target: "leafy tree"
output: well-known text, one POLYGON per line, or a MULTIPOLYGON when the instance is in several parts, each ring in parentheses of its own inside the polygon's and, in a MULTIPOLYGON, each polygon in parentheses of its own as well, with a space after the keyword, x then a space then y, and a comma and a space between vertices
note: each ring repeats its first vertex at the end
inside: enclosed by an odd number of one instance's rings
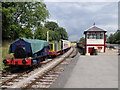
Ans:
POLYGON ((42 26, 39 26, 34 35, 35 38, 37 39, 46 40, 47 38, 47 33, 48 29, 42 26))
POLYGON ((17 36, 21 37, 32 38, 33 38, 32 30, 28 27, 27 26, 21 29, 20 30, 19 35, 17 36))
POLYGON ((112 43, 114 43, 114 34, 110 34, 110 35, 107 40, 107 42, 112 43))
POLYGON ((50 35, 48 36, 50 36, 50 40, 55 40, 59 41, 60 40, 60 36, 58 32, 56 31, 50 31, 50 35))
POLYGON ((113 34, 109 34, 111 35, 107 38, 107 42, 113 44, 120 44, 120 30, 118 30, 113 34))
POLYGON ((115 41, 115 43, 120 44, 120 30, 117 30, 114 35, 115 41))
POLYGON ((50 21, 46 22, 44 26, 50 30, 50 36, 49 34, 50 40, 60 40, 61 39, 68 40, 68 35, 66 31, 63 27, 59 27, 57 23, 52 21, 53 22, 48 22, 50 21))
POLYGON ((49 30, 53 30, 53 31, 57 30, 58 26, 59 27, 57 23, 52 21, 49 21, 45 23, 45 27, 49 29, 49 30))
POLYGON ((46 18, 48 18, 49 14, 47 8, 46 10, 46 5, 42 2, 33 2, 35 3, 31 2, 2 2, 2 21, 3 39, 15 39, 21 36, 28 37, 30 36, 31 37, 30 35, 32 35, 32 34, 28 35, 30 34, 25 34, 23 32, 31 33, 34 27, 35 31, 39 25, 41 25, 42 22, 45 22, 46 18), (22 31, 23 30, 25 31, 22 31), (25 35, 22 35, 23 34, 25 35))
POLYGON ((68 40, 68 35, 65 29, 61 27, 60 26, 57 30, 60 36, 60 39, 68 40))
POLYGON ((8 3, 2 3, 2 31, 3 35, 2 35, 4 40, 4 37, 6 39, 10 38, 14 38, 13 34, 16 33, 14 31, 16 27, 18 27, 18 25, 13 24, 14 22, 13 17, 13 13, 15 10, 12 5, 12 4, 8 3), (11 7, 8 6, 10 6, 11 4, 11 7), (13 29, 14 27, 14 30, 13 29))

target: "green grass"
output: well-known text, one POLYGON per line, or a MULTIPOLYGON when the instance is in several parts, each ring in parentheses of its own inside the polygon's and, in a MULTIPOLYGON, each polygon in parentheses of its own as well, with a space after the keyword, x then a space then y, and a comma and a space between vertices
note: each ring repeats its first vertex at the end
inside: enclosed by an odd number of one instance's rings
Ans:
POLYGON ((3 41, 2 43, 2 47, 0 47, 0 69, 7 67, 5 65, 4 67, 3 60, 5 59, 14 57, 13 56, 13 55, 8 53, 9 49, 9 47, 12 41, 3 41), (2 51, 2 55, 1 53, 2 51))

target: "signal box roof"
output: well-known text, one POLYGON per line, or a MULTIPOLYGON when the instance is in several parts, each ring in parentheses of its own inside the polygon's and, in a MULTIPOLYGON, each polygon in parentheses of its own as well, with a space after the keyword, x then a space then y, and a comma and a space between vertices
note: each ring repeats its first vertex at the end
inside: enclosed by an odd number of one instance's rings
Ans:
POLYGON ((86 32, 107 32, 107 30, 102 29, 98 27, 95 25, 91 27, 84 31, 84 35, 86 32))

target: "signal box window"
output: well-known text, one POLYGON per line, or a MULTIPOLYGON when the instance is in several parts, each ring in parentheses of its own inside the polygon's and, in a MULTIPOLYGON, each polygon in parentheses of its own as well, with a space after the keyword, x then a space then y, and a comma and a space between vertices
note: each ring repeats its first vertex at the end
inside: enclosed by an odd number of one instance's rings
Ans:
POLYGON ((103 39, 103 34, 99 33, 95 34, 87 34, 87 38, 90 39, 103 39))

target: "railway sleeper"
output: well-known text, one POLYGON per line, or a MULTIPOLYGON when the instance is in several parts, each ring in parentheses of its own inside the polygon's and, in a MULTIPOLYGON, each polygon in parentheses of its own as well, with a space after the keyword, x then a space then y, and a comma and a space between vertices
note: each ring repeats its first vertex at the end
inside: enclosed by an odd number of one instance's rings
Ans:
POLYGON ((39 82, 53 82, 54 80, 55 79, 51 80, 43 80, 45 79, 41 80, 43 79, 39 80, 39 82))
POLYGON ((17 79, 25 79, 27 77, 20 77, 17 79))
POLYGON ((57 75, 46 75, 46 77, 55 77, 59 75, 57 75))
POLYGON ((49 85, 33 85, 32 88, 49 88, 51 86, 49 85))
POLYGON ((29 81, 32 81, 37 80, 34 78, 29 81))
POLYGON ((8 81, 7 86, 10 86, 14 84, 14 82, 9 82, 8 81))
POLYGON ((1 87, 2 89, 6 89, 10 87, 11 86, 6 86, 2 85, 1 87))
POLYGON ((23 75, 23 77, 28 77, 28 75, 23 75))
POLYGON ((70 63, 68 62, 63 62, 60 64, 67 65, 70 63))
POLYGON ((15 79, 14 82, 19 82, 21 80, 15 79))
MULTIPOLYGON (((52 74, 60 74, 61 72, 61 71, 59 72, 55 72, 52 74)), ((58 76, 59 76, 60 75, 58 75, 58 76)))
POLYGON ((10 79, 12 77, 4 77, 0 78, 4 80, 5 79, 10 79))
POLYGON ((36 82, 36 85, 42 85, 40 84, 45 85, 49 85, 53 83, 54 82, 36 82))
POLYGON ((43 79, 51 79, 49 80, 56 78, 54 77, 43 77, 43 79))

